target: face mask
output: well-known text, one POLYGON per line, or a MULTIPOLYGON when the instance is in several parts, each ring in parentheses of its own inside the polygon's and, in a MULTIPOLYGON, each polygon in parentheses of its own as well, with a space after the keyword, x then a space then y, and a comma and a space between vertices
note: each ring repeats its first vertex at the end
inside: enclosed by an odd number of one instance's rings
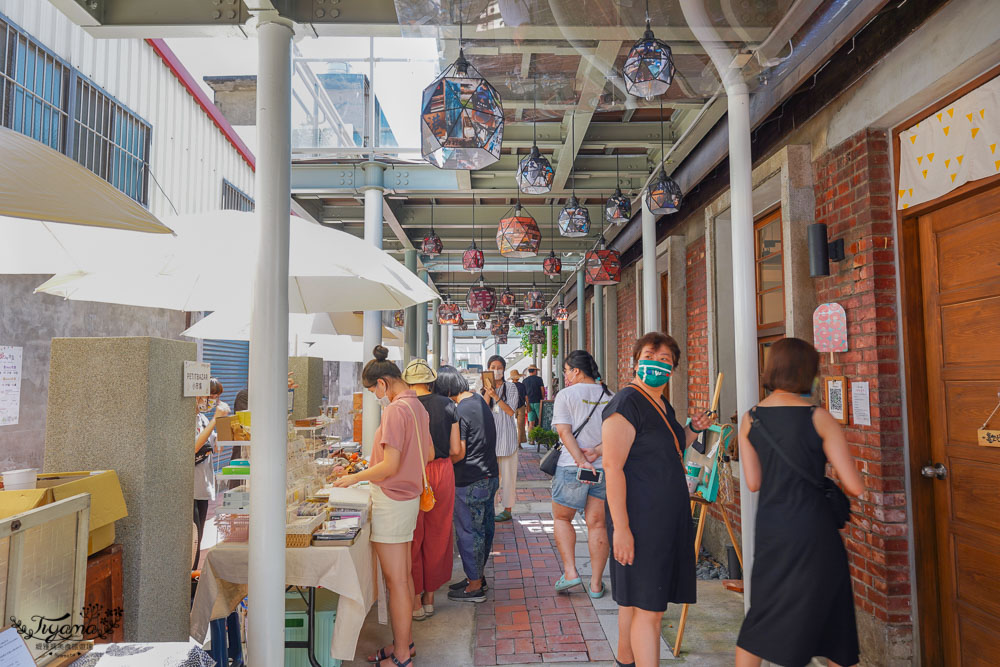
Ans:
POLYGON ((214 399, 210 398, 205 401, 199 405, 199 411, 205 413, 210 412, 216 408, 218 404, 218 399, 214 399))
POLYGON ((638 379, 648 386, 654 388, 660 387, 666 384, 672 372, 672 365, 668 363, 649 359, 639 360, 636 375, 638 379))
POLYGON ((499 380, 503 378, 503 371, 501 370, 494 370, 493 373, 494 373, 494 377, 499 380))
POLYGON ((375 394, 378 402, 381 407, 384 408, 390 405, 390 400, 387 395, 387 388, 385 394, 381 397, 377 396, 377 386, 376 384, 375 394))

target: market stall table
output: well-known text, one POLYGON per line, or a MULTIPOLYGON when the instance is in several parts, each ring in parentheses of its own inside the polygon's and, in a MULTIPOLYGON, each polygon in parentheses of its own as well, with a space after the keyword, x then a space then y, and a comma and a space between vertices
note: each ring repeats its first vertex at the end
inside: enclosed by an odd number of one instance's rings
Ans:
MULTIPOLYGON (((340 594, 331 650, 332 657, 344 660, 353 660, 363 622, 375 599, 374 557, 370 541, 370 525, 365 524, 352 546, 285 548, 286 586, 321 587, 340 594)), ((191 613, 190 633, 197 641, 204 642, 211 620, 227 617, 247 594, 248 566, 248 544, 223 543, 207 551, 191 613)))
POLYGON ((210 656, 199 647, 190 643, 121 643, 96 645, 88 653, 72 663, 69 667, 128 667, 138 665, 156 665, 164 667, 213 667, 215 663, 210 656))

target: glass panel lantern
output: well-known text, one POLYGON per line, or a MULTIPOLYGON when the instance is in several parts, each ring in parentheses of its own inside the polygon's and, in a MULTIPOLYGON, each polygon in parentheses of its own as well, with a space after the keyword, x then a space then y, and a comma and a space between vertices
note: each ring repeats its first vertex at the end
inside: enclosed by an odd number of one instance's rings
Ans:
POLYGON ((564 322, 569 320, 569 311, 564 305, 560 305, 555 308, 554 313, 555 320, 558 322, 564 322))
POLYGON ((554 170, 548 159, 541 155, 537 145, 533 145, 530 154, 519 163, 516 175, 516 179, 520 192, 527 194, 541 194, 550 192, 554 178, 554 170))
POLYGON ((535 219, 526 213, 519 205, 515 207, 513 216, 501 220, 498 227, 496 238, 499 251, 502 256, 517 258, 533 257, 537 254, 541 239, 541 234, 535 219))
POLYGON ((500 335, 506 335, 508 327, 500 322, 495 322, 491 327, 491 334, 495 336, 500 335))
POLYGON ((496 334, 495 337, 496 343, 499 345, 507 344, 508 338, 507 334, 496 334))
POLYGON ((525 320, 520 317, 516 317, 513 322, 514 326, 518 328, 526 326, 525 325, 525 320))
POLYGON ((474 272, 481 271, 484 266, 484 254, 476 245, 474 240, 472 244, 464 253, 462 260, 463 268, 470 272, 474 272))
POLYGON ((612 249, 602 248, 597 250, 588 251, 585 256, 584 267, 586 282, 592 285, 611 285, 616 284, 620 281, 621 273, 621 260, 620 253, 612 249))
POLYGON ((542 310, 545 306, 543 293, 539 290, 533 289, 527 291, 525 298, 525 310, 542 310))
POLYGON ((459 318, 459 322, 458 326, 459 330, 464 331, 468 330, 468 324, 464 319, 464 318, 460 316, 459 318))
POLYGON ((554 326, 555 322, 554 318, 550 315, 546 314, 540 319, 540 323, 542 327, 554 326))
POLYGON ((560 234, 566 237, 581 237, 589 234, 590 228, 590 217, 588 209, 580 204, 575 195, 572 195, 560 213, 558 221, 560 234))
POLYGON ((627 56, 622 70, 627 92, 631 95, 651 100, 655 97, 664 94, 670 87, 675 71, 671 49, 664 41, 656 39, 647 20, 646 29, 642 37, 634 43, 627 56))
POLYGON ((545 344, 545 332, 539 329, 532 329, 529 333, 529 343, 533 345, 536 344, 545 344))
POLYGON ((479 330, 485 330, 486 328, 486 322, 481 320, 476 323, 476 328, 479 330))
POLYGON ((632 212, 631 200, 621 192, 620 188, 616 188, 615 193, 606 201, 605 208, 605 220, 609 223, 615 225, 626 222, 631 218, 632 212))
POLYGON ((456 325, 460 323, 461 317, 461 312, 459 307, 456 303, 442 303, 438 309, 438 313, 439 323, 443 325, 456 325))
POLYGON ((395 311, 393 315, 393 322, 396 327, 400 327, 404 326, 404 311, 400 309, 395 311))
POLYGON ((491 315, 490 313, 480 313, 479 316, 479 320, 489 322, 491 315))
POLYGON ((485 285, 481 278, 479 285, 469 289, 467 296, 467 303, 469 310, 478 313, 483 313, 487 314, 491 313, 495 310, 497 302, 496 292, 494 288, 485 285))
POLYGON ((550 251, 550 255, 543 261, 543 271, 546 276, 558 276, 561 274, 562 264, 561 259, 555 255, 554 251, 550 251))
POLYGON ((440 237, 436 233, 432 231, 430 235, 424 237, 421 247, 422 254, 432 257, 435 257, 439 255, 443 252, 443 243, 440 237))
POLYGON ((499 297, 499 304, 503 307, 513 307, 516 303, 516 295, 509 288, 505 288, 499 297))
POLYGON ((422 92, 421 147, 423 157, 438 168, 457 170, 477 170, 496 162, 500 155, 504 126, 504 118, 501 95, 466 59, 460 49, 459 58, 422 92))
POLYGON ((647 206, 652 213, 661 215, 675 213, 681 208, 683 194, 679 186, 673 179, 661 172, 660 177, 656 183, 647 190, 646 197, 647 206))

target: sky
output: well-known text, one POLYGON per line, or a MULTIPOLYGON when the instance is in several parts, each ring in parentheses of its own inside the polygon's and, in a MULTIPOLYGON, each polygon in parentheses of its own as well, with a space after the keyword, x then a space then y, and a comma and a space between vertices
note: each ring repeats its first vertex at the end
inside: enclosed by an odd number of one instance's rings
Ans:
MULTIPOLYGON (((375 38, 374 45, 376 58, 407 58, 408 62, 377 62, 375 68, 375 93, 400 146, 419 147, 419 116, 422 91, 438 74, 436 38, 389 38, 375 38)), ((212 89, 202 80, 207 76, 257 75, 257 51, 255 38, 214 37, 210 38, 175 38, 165 40, 210 97, 214 99, 212 89)), ((331 70, 343 72, 343 62, 335 62, 339 58, 363 58, 369 55, 369 41, 367 37, 323 37, 297 39, 295 44, 304 58, 327 59, 334 62, 311 62, 307 64, 315 73, 321 74, 331 70)), ((236 126, 236 131, 256 154, 256 133, 254 128, 236 126)), ((292 88, 311 106, 310 93, 301 77, 295 77, 292 88)), ((368 74, 369 66, 367 62, 348 63, 350 71, 368 74)), ((304 114, 293 101, 293 126, 303 123, 304 114)))

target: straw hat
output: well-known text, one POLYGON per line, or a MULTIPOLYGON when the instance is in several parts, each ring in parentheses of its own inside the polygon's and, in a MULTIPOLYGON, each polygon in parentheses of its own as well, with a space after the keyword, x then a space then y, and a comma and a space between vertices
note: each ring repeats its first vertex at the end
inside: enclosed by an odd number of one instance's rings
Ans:
POLYGON ((408 384, 428 384, 434 382, 437 378, 437 374, 428 364, 426 360, 417 358, 412 360, 406 367, 402 374, 402 380, 408 384))
POLYGON ((515 369, 510 372, 510 376, 513 381, 519 381, 521 377, 521 375, 519 371, 515 369))

